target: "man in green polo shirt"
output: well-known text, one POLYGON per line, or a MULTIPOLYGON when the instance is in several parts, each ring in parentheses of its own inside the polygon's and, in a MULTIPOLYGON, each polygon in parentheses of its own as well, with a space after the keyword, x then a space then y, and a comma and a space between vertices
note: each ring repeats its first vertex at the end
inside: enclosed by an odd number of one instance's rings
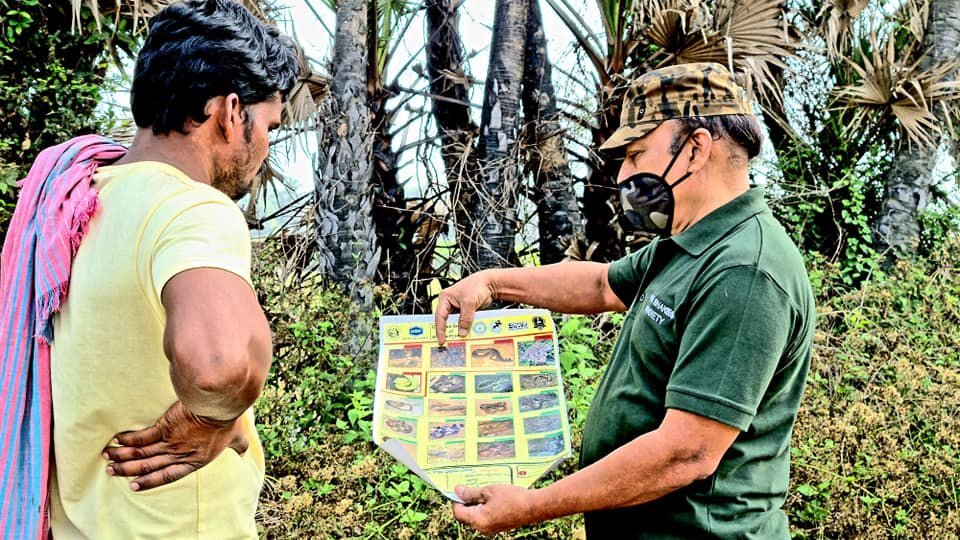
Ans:
POLYGON ((570 262, 540 267, 490 270, 472 275, 442 292, 435 312, 440 342, 448 315, 460 312, 460 336, 468 334, 474 312, 495 300, 524 303, 566 313, 629 312, 593 402, 583 434, 580 471, 549 486, 531 490, 502 485, 456 489, 466 505, 454 504, 455 518, 488 534, 583 511, 588 538, 788 538, 787 518, 782 510, 789 479, 789 442, 810 361, 815 312, 812 293, 800 254, 765 204, 761 190, 748 185, 748 162, 760 151, 761 133, 745 93, 721 65, 689 64, 648 72, 631 85, 624 101, 621 127, 601 149, 625 151, 619 176, 624 224, 658 232, 660 237, 642 249, 612 264, 570 262))

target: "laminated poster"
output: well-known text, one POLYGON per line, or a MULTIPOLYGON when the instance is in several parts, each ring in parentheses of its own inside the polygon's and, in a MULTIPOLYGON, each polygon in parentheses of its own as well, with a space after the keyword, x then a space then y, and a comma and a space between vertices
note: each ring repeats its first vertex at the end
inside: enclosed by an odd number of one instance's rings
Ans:
POLYGON ((374 442, 453 501, 458 499, 453 491, 456 484, 477 487, 498 483, 528 487, 571 455, 569 428, 561 375, 555 326, 547 310, 518 309, 477 312, 469 336, 458 338, 457 315, 448 320, 446 347, 438 347, 433 315, 390 316, 381 318, 373 432, 374 442))

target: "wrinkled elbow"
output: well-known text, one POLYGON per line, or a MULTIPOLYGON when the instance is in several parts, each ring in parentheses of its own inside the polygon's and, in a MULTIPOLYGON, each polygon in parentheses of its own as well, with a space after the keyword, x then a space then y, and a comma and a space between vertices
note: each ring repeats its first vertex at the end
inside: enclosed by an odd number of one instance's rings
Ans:
POLYGON ((208 354, 206 359, 197 362, 192 371, 191 377, 193 381, 193 385, 201 394, 220 395, 234 394, 251 383, 252 374, 249 368, 250 361, 243 355, 235 353, 212 352, 208 354))
POLYGON ((269 368, 272 350, 268 332, 265 339, 261 336, 248 342, 246 347, 224 343, 214 347, 207 344, 171 344, 168 350, 171 362, 171 378, 178 396, 190 410, 200 415, 221 418, 236 417, 255 401, 262 391, 269 368))
POLYGON ((694 481, 704 480, 714 475, 719 465, 718 461, 702 459, 697 464, 694 469, 694 481))
POLYGON ((720 460, 710 455, 706 447, 699 445, 692 445, 690 446, 684 446, 676 449, 673 459, 675 465, 679 472, 678 476, 688 485, 694 482, 706 479, 712 476, 716 471, 719 465, 720 460))

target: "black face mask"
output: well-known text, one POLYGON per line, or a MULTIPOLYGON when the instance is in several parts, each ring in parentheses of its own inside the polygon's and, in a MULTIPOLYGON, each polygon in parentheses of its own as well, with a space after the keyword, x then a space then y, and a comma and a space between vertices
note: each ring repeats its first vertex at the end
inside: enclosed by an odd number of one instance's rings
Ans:
POLYGON ((663 238, 671 235, 674 210, 674 199, 672 188, 678 185, 690 176, 689 172, 672 184, 666 183, 666 177, 680 155, 691 135, 688 135, 680 149, 673 157, 662 175, 644 172, 634 174, 619 186, 621 198, 620 226, 626 231, 637 230, 657 233, 663 238))

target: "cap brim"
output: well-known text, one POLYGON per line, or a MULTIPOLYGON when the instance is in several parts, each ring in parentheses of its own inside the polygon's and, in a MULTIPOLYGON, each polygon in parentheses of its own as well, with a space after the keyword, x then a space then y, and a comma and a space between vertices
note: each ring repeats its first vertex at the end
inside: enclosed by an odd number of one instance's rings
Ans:
POLYGON ((642 138, 658 126, 660 122, 652 122, 636 125, 619 127, 599 148, 600 151, 608 152, 620 149, 634 141, 642 138))

